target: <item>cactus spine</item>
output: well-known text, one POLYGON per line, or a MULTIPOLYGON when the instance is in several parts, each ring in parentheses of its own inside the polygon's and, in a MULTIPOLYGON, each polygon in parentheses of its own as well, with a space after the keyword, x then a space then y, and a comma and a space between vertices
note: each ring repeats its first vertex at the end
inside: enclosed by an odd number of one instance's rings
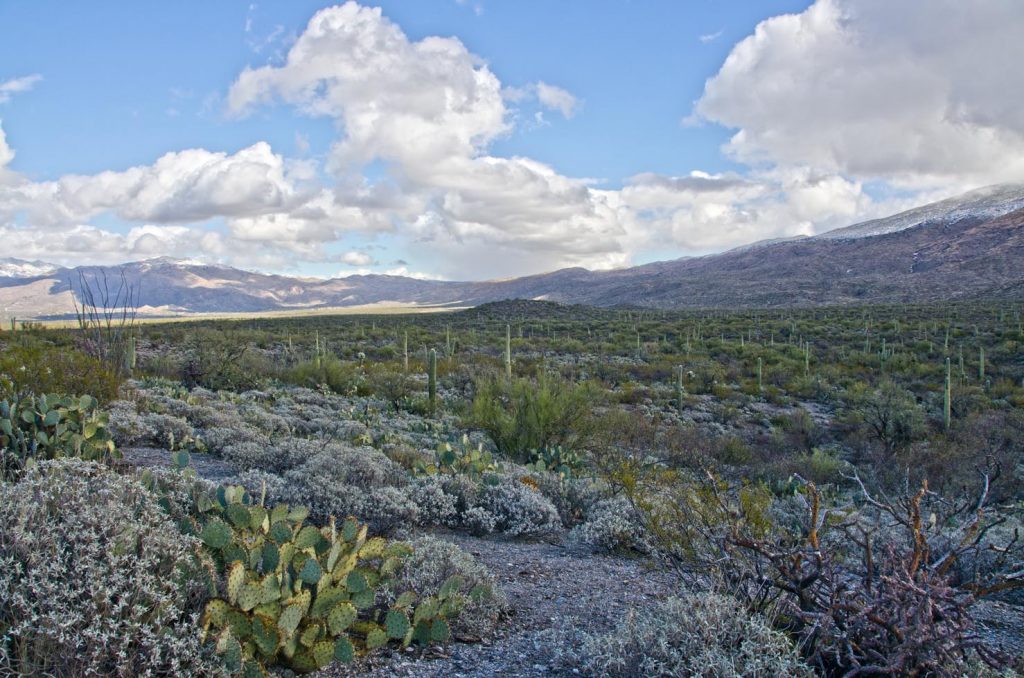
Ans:
POLYGON ((428 390, 429 408, 432 415, 436 410, 437 388, 436 374, 437 366, 437 353, 435 349, 431 349, 428 355, 428 390))
POLYGON ((951 363, 948 357, 946 359, 946 373, 944 395, 944 407, 943 411, 944 429, 948 431, 951 426, 951 363))
POLYGON ((508 323, 506 326, 505 351, 505 369, 507 378, 510 382, 512 379, 512 370, 511 347, 511 333, 510 326, 508 323))

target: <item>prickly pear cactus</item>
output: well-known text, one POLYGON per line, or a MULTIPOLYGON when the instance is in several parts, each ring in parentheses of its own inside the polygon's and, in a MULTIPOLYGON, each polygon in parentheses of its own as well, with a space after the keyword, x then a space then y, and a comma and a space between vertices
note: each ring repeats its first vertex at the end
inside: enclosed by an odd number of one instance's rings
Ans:
POLYGON ((474 447, 468 437, 464 435, 461 442, 461 446, 445 443, 439 446, 436 452, 434 463, 427 463, 419 462, 415 470, 417 475, 458 474, 464 475, 476 480, 481 478, 484 474, 498 471, 491 452, 483 450, 482 443, 474 447))
POLYGON ((407 545, 367 536, 367 527, 350 517, 339 526, 332 520, 325 528, 303 524, 309 512, 303 508, 280 505, 269 508, 254 503, 243 487, 218 487, 214 497, 201 505, 195 530, 222 575, 214 598, 208 602, 202 621, 204 638, 212 638, 226 663, 247 674, 259 675, 269 665, 283 664, 298 672, 312 672, 334 661, 347 661, 394 641, 402 644, 443 642, 449 638, 447 619, 459 612, 450 591, 421 601, 413 591, 401 595, 390 609, 378 604, 377 590, 399 567, 403 558, 412 553, 407 545))
POLYGON ((99 410, 97 400, 91 396, 63 397, 52 395, 28 396, 18 400, 0 400, 0 473, 7 479, 15 478, 36 461, 67 457, 76 457, 90 461, 107 461, 120 458, 109 431, 107 414, 99 410))

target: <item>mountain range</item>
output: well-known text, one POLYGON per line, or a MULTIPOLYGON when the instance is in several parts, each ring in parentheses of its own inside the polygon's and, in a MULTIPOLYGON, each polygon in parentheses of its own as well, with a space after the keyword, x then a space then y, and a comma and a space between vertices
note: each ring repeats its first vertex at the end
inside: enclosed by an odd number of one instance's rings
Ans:
POLYGON ((769 307, 987 299, 1024 300, 1024 185, 1000 185, 981 189, 881 219, 859 223, 812 237, 766 241, 720 253, 603 272, 574 268, 502 281, 467 282, 422 280, 390 275, 361 275, 325 280, 256 273, 225 266, 158 258, 111 267, 58 267, 42 262, 0 258, 0 316, 43 319, 71 315, 80 281, 107 278, 112 294, 122 278, 139 292, 140 315, 172 315, 282 312, 362 306, 463 307, 506 299, 536 299, 601 306, 640 306, 658 308, 728 307, 769 307))

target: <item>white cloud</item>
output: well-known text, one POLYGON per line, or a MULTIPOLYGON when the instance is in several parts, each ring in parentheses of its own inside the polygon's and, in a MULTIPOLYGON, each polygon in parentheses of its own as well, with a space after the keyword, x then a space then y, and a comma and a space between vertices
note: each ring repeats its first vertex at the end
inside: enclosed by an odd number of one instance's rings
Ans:
POLYGON ((716 40, 723 34, 723 30, 718 31, 713 33, 707 34, 703 34, 698 37, 699 41, 704 44, 708 44, 716 40))
POLYGON ((345 137, 335 150, 336 160, 358 165, 376 157, 424 166, 453 155, 471 156, 491 140, 508 130, 499 82, 484 63, 455 38, 430 37, 411 43, 397 25, 382 16, 381 10, 352 3, 319 11, 289 51, 284 65, 244 70, 231 88, 228 98, 229 111, 239 115, 276 97, 313 115, 326 115, 345 121, 345 137))
POLYGON ((580 103, 576 97, 566 90, 556 86, 541 81, 536 83, 537 98, 542 105, 550 109, 559 111, 566 119, 572 118, 578 110, 580 103))
POLYGON ((402 266, 390 269, 384 271, 384 275, 407 277, 419 280, 443 280, 443 277, 436 275, 422 272, 409 270, 406 266, 402 266))
MULTIPOLYGON (((473 257, 458 261, 446 251, 447 272, 476 277, 510 265, 532 272, 567 263, 606 265, 609 260, 626 261, 620 240, 625 234, 618 210, 583 181, 559 175, 548 166, 530 159, 493 157, 486 153, 489 143, 511 130, 506 102, 516 100, 517 91, 504 88, 485 63, 455 38, 429 37, 413 42, 378 10, 351 3, 319 11, 293 45, 283 65, 244 70, 228 93, 229 111, 240 115, 277 98, 309 114, 334 118, 343 134, 333 148, 331 168, 341 178, 374 160, 386 161, 408 207, 400 214, 407 234, 443 249, 456 246, 463 252, 474 242, 473 257)), ((535 96, 541 104, 571 116, 579 104, 570 92, 541 82, 531 86, 523 96, 535 96)))
POLYGON ((650 246, 668 243, 695 253, 713 252, 746 244, 759 240, 811 235, 844 225, 861 215, 874 216, 888 207, 873 203, 860 184, 836 175, 819 174, 806 170, 775 170, 743 177, 732 175, 710 175, 698 172, 684 177, 668 177, 649 173, 633 177, 622 191, 622 199, 643 221, 643 232, 650 246))
POLYGON ((1 123, 0 126, 0 179, 3 179, 3 174, 7 165, 12 161, 15 156, 15 151, 7 144, 6 134, 1 123))
MULTIPOLYGON (((333 121, 339 134, 323 166, 304 135, 294 136, 299 158, 288 159, 261 142, 233 153, 188 148, 126 170, 34 182, 7 169, 14 155, 0 127, 0 239, 15 252, 60 263, 121 260, 159 255, 186 256, 201 252, 236 265, 282 268, 301 262, 342 263, 361 273, 382 266, 364 250, 328 253, 328 246, 352 235, 392 234, 413 263, 393 262, 387 274, 450 279, 499 278, 573 266, 607 268, 628 265, 638 252, 712 252, 762 239, 811 234, 906 207, 914 198, 879 203, 865 195, 865 183, 928 188, 921 201, 970 184, 1024 178, 1024 111, 1017 100, 1024 87, 1022 71, 999 66, 1024 61, 1024 47, 1013 37, 1024 16, 1024 4, 986 0, 965 7, 948 0, 893 2, 878 0, 819 0, 805 12, 768 19, 735 48, 709 82, 691 117, 735 128, 726 150, 750 168, 742 173, 633 176, 621 190, 600 190, 588 179, 563 176, 547 163, 527 157, 497 157, 493 142, 553 110, 571 118, 582 105, 573 93, 541 81, 517 88, 504 86, 484 61, 454 37, 411 40, 379 10, 351 3, 318 11, 287 52, 267 65, 242 71, 226 96, 228 111, 239 116, 276 101, 333 121), (107 213, 129 224, 110 231, 87 223, 107 213), (323 171, 330 172, 334 186, 323 186, 323 171)), ((0 85, 0 97, 29 88, 37 81, 23 78, 0 85)), ((217 104, 208 95, 203 110, 217 104)), ((720 34, 699 37, 709 43, 720 34)))
POLYGON ((32 89, 36 83, 42 80, 42 76, 38 74, 31 75, 12 79, 0 83, 0 104, 8 102, 14 94, 28 91, 32 89))
POLYGON ((956 0, 818 0, 803 13, 770 18, 758 25, 754 33, 736 45, 717 74, 709 80, 695 110, 699 116, 737 130, 725 149, 741 162, 810 167, 864 179, 876 178, 905 186, 967 186, 1024 178, 1024 111, 1019 97, 1024 88, 1024 70, 1009 65, 1024 63, 1024 42, 1019 38, 1024 19, 1024 3, 1008 0, 988 0, 966 3, 956 0))
POLYGON ((365 252, 352 250, 345 253, 341 256, 341 262, 351 266, 358 266, 363 267, 375 264, 376 263, 372 256, 365 252))

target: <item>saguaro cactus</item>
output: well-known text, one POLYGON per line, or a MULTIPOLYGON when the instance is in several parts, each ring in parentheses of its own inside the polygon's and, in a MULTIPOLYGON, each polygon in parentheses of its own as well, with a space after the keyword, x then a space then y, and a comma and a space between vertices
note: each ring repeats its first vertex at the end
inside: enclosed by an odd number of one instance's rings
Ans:
POLYGON ((428 355, 428 393, 429 407, 432 414, 436 412, 437 390, 437 381, 436 377, 437 365, 437 353, 435 349, 431 349, 428 355))
POLYGON ((684 394, 683 377, 683 365, 678 365, 677 370, 676 393, 677 407, 678 411, 682 413, 684 402, 683 398, 684 394))
POLYGON ((945 430, 949 430, 951 426, 951 361, 947 356, 946 361, 946 372, 944 394, 944 407, 943 412, 944 426, 945 430))
POLYGON ((512 376, 511 339, 511 332, 510 325, 506 324, 505 353, 505 368, 507 379, 511 382, 512 376))
POLYGON ((407 329, 404 333, 403 351, 404 363, 404 372, 408 374, 409 368, 409 362, 408 339, 408 333, 407 329))

